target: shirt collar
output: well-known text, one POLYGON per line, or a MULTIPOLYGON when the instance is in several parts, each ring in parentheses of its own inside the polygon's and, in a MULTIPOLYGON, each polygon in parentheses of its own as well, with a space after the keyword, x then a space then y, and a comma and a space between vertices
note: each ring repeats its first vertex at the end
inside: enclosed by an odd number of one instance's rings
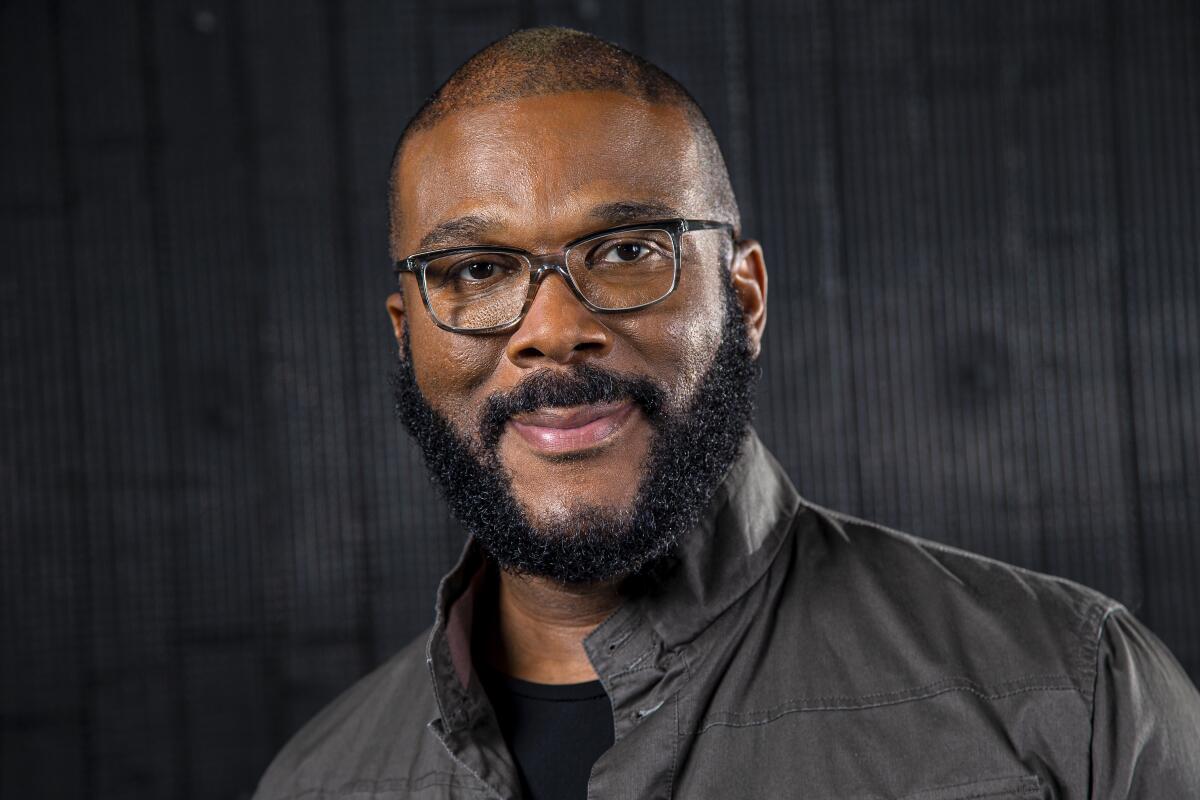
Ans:
POLYGON ((774 559, 800 504, 800 498, 780 465, 751 430, 744 442, 742 452, 711 499, 707 512, 682 543, 676 563, 658 589, 633 601, 667 646, 676 646, 692 639, 761 578, 774 559))

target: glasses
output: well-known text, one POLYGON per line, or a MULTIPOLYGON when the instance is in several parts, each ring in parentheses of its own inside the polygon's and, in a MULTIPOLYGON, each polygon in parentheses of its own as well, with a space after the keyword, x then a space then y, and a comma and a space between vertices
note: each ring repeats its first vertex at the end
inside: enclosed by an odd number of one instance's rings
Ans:
POLYGON ((531 306, 541 280, 551 273, 559 274, 582 304, 591 311, 604 313, 632 311, 660 303, 677 288, 682 259, 682 236, 690 231, 720 229, 732 234, 732 224, 708 220, 675 219, 625 225, 586 235, 567 244, 562 250, 538 255, 513 247, 459 247, 418 253, 394 264, 397 277, 408 271, 417 277, 423 302, 435 324, 447 331, 476 334, 499 332, 518 325, 531 306))

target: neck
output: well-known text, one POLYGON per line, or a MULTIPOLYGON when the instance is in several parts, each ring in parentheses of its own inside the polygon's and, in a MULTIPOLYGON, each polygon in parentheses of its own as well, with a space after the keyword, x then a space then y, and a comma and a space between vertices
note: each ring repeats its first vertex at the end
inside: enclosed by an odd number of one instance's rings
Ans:
POLYGON ((480 621, 482 656, 494 668, 512 677, 536 683, 562 684, 592 681, 598 678, 582 645, 583 639, 620 606, 621 601, 616 582, 578 586, 565 586, 544 578, 513 575, 500 570, 494 618, 480 621))

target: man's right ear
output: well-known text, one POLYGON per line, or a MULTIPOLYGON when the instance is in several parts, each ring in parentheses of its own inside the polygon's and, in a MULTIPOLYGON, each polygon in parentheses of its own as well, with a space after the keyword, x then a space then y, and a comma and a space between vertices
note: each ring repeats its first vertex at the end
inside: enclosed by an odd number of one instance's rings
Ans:
POLYGON ((399 349, 403 350, 404 342, 405 324, 405 308, 402 293, 396 292, 389 295, 387 299, 387 310, 392 322, 394 333, 399 349))

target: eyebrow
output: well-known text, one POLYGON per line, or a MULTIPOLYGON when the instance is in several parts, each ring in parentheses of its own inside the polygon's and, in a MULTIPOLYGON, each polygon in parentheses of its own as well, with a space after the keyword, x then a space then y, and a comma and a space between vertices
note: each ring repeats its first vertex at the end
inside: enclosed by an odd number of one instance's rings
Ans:
POLYGON ((679 210, 663 203, 651 201, 633 201, 625 200, 597 205, 590 210, 588 216, 602 222, 614 225, 649 221, 667 218, 674 218, 684 216, 679 210))
POLYGON ((440 223, 427 232, 418 245, 418 249, 423 251, 439 246, 451 246, 464 242, 480 241, 486 234, 498 226, 497 220, 481 215, 465 215, 440 223))
MULTIPOLYGON (((418 244, 418 250, 425 251, 436 248, 478 243, 502 225, 497 218, 482 215, 470 214, 450 219, 438 224, 425 234, 418 244)), ((596 220, 598 225, 619 225, 660 219, 682 217, 681 211, 671 206, 653 201, 622 200, 594 205, 588 212, 587 216, 596 220)))

